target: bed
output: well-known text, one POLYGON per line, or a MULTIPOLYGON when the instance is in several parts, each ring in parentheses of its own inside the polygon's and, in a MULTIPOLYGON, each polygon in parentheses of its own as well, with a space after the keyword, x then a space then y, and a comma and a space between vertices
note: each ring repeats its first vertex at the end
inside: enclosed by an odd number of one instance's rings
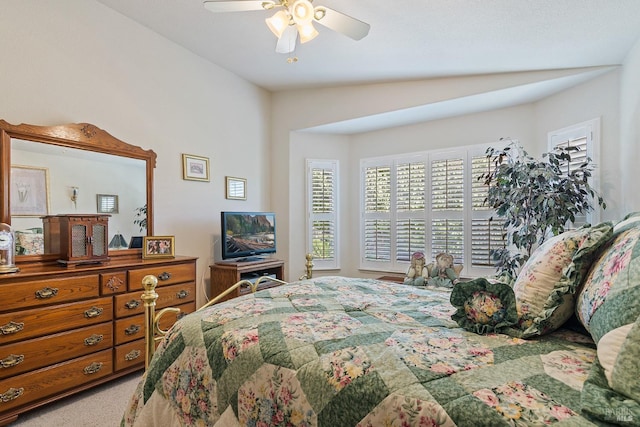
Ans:
POLYGON ((570 426, 611 425, 640 425, 639 369, 640 345, 640 279, 640 230, 640 215, 633 215, 614 225, 609 223, 564 234, 539 248, 513 284, 483 278, 458 284, 452 289, 416 287, 372 279, 327 277, 302 280, 212 305, 182 318, 168 332, 156 350, 123 416, 121 426, 455 426, 521 426, 554 424, 570 426))

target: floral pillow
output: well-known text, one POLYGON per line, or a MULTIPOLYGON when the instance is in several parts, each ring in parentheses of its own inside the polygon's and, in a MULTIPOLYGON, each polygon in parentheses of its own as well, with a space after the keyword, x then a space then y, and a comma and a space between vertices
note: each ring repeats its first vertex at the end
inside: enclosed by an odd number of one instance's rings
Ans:
POLYGON ((586 226, 565 232, 551 238, 536 249, 519 274, 514 284, 514 290, 519 318, 519 325, 523 339, 551 332, 561 326, 573 315, 577 289, 585 276, 599 248, 611 238, 613 224, 607 222, 592 227, 586 226))
POLYGON ((640 214, 631 214, 615 226, 613 239, 594 262, 577 297, 576 314, 580 322, 590 333, 597 345, 598 358, 610 388, 627 397, 640 403, 640 366, 637 361, 640 357, 640 214))
POLYGON ((469 282, 463 282, 455 285, 450 296, 450 301, 457 311, 450 317, 465 329, 480 334, 484 334, 492 332, 504 332, 512 326, 516 324, 518 319, 517 315, 513 290, 509 285, 498 282, 491 282, 483 277, 469 282))
POLYGON ((16 255, 23 255, 44 254, 44 237, 42 233, 30 232, 17 231, 15 234, 16 238, 16 255))

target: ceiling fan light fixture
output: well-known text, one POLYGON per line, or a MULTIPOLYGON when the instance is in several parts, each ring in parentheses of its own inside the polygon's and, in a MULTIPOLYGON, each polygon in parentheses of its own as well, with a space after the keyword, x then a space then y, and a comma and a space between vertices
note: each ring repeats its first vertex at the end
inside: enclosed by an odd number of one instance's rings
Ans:
POLYGON ((276 5, 277 4, 273 1, 263 1, 261 5, 263 9, 268 10, 269 10, 273 9, 276 5))
POLYGON ((314 19, 319 21, 320 20, 325 17, 326 13, 326 9, 324 7, 320 6, 314 9, 314 19))
POLYGON ((296 0, 291 7, 291 14, 296 24, 303 25, 309 23, 313 20, 314 14, 314 9, 310 1, 306 0, 296 0))
POLYGON ((289 17, 285 11, 280 10, 271 17, 266 19, 265 21, 268 27, 277 38, 279 39, 289 24, 289 17))
POLYGON ((298 24, 296 25, 300 39, 300 43, 305 43, 314 39, 319 33, 314 27, 312 22, 302 25, 298 24))

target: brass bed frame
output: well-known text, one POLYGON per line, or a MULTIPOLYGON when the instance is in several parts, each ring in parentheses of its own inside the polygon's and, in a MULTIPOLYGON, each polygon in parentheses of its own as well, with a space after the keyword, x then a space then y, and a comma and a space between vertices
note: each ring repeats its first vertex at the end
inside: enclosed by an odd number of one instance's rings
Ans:
MULTIPOLYGON (((145 309, 145 370, 147 369, 156 348, 156 344, 167 334, 168 330, 162 330, 159 326, 159 322, 163 315, 169 312, 180 313, 181 309, 174 307, 169 307, 159 310, 156 314, 156 301, 159 295, 155 292, 158 282, 157 276, 147 275, 142 280, 142 284, 144 291, 141 296, 145 309)), ((249 286, 251 293, 255 293, 262 282, 276 282, 283 285, 290 283, 283 280, 267 276, 263 276, 252 282, 248 280, 242 280, 236 283, 209 301, 196 311, 202 310, 221 301, 222 299, 242 286, 249 286)), ((313 258, 311 254, 306 254, 305 273, 298 280, 311 279, 313 271, 313 258)))

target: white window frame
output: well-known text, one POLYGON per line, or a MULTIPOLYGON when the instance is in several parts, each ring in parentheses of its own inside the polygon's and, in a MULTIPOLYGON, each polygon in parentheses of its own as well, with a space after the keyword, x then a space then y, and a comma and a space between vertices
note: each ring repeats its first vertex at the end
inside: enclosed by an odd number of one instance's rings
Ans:
POLYGON ((471 186, 472 178, 471 157, 485 155, 487 147, 494 147, 507 146, 505 141, 485 144, 407 154, 403 155, 360 159, 360 259, 359 266, 360 270, 399 272, 405 272, 409 265, 409 262, 395 260, 396 246, 395 220, 402 216, 395 211, 396 173, 396 166, 402 163, 423 161, 426 165, 426 180, 425 184, 426 198, 426 205, 424 215, 426 226, 426 241, 424 252, 428 262, 432 262, 431 229, 432 220, 435 216, 431 209, 431 160, 462 158, 464 162, 464 195, 465 201, 463 210, 459 212, 438 213, 438 218, 449 218, 462 220, 464 224, 464 267, 462 275, 466 277, 484 276, 495 273, 495 267, 472 266, 471 239, 472 234, 471 225, 472 219, 480 219, 489 218, 493 212, 490 208, 485 212, 473 211, 471 200, 472 191, 471 186), (372 214, 365 214, 365 178, 367 167, 391 167, 391 206, 390 213, 372 214), (377 218, 391 220, 391 261, 384 261, 366 260, 365 255, 365 220, 377 218))
POLYGON ((313 222, 316 220, 331 220, 334 224, 334 255, 333 259, 313 259, 314 270, 333 270, 340 269, 340 262, 339 247, 340 233, 338 196, 339 190, 339 160, 328 160, 306 159, 306 198, 307 202, 306 229, 306 243, 307 253, 313 254, 313 222), (319 169, 332 170, 334 179, 334 185, 332 199, 334 209, 332 213, 315 214, 312 207, 313 203, 313 192, 312 185, 313 181, 312 172, 313 169, 319 169))
MULTIPOLYGON (((560 129, 552 131, 548 133, 548 151, 552 151, 558 144, 568 141, 572 141, 586 137, 587 147, 587 156, 591 158, 595 167, 588 183, 599 193, 600 191, 600 169, 598 165, 600 158, 601 121, 600 117, 579 123, 560 129)), ((600 222, 601 212, 601 208, 596 202, 593 210, 586 215, 586 221, 592 224, 596 224, 600 222)))

